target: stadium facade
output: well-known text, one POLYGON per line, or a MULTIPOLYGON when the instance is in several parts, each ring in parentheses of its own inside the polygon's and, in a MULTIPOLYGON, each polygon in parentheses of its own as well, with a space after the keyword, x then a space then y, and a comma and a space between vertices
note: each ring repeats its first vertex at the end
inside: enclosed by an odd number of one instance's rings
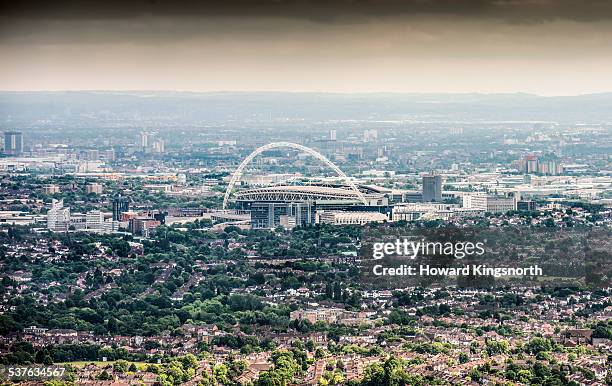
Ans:
POLYGON ((278 227, 291 228, 295 226, 306 226, 319 222, 319 214, 340 211, 355 213, 360 212, 376 212, 384 214, 389 218, 392 210, 387 197, 383 194, 375 192, 365 187, 359 186, 361 196, 345 185, 336 185, 332 186, 328 185, 283 185, 243 190, 235 194, 236 208, 240 210, 248 210, 251 214, 251 224, 254 229, 269 229, 278 227), (361 198, 365 198, 365 204, 361 198))

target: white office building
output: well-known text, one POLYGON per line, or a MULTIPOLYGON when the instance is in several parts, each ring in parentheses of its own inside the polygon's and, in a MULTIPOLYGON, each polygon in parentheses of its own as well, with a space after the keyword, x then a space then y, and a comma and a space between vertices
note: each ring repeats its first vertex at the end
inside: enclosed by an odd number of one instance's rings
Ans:
POLYGON ((104 217, 102 212, 98 210, 91 210, 93 211, 89 211, 86 215, 86 229, 91 230, 101 230, 103 229, 104 221, 104 217))
POLYGON ((316 215, 318 215, 319 223, 338 225, 363 225, 375 222, 380 223, 388 221, 390 219, 385 214, 377 212, 367 212, 345 211, 326 211, 316 215))
POLYGON ((66 232, 70 224, 70 208, 63 206, 63 200, 57 200, 53 199, 51 206, 47 213, 47 229, 52 230, 50 231, 66 232))
POLYGON ((501 197, 489 195, 466 195, 463 200, 464 208, 475 209, 491 213, 501 213, 513 210, 516 210, 516 202, 515 197, 501 197))

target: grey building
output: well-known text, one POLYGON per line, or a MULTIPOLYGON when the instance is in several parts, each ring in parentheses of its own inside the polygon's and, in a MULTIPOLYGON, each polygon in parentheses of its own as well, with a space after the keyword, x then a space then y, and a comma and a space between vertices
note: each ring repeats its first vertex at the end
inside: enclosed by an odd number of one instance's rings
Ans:
POLYGON ((10 155, 19 155, 23 153, 23 136, 21 132, 15 131, 8 131, 4 133, 4 153, 10 155))
POLYGON ((121 214, 125 212, 129 211, 129 199, 126 197, 119 195, 118 195, 113 198, 112 204, 113 220, 116 221, 120 221, 121 219, 121 214))
POLYGON ((537 209, 536 204, 534 201, 522 200, 517 202, 517 210, 522 211, 534 211, 537 209))
POLYGON ((442 176, 435 174, 430 174, 428 175, 424 175, 422 179, 423 191, 423 196, 422 198, 423 202, 442 202, 442 176))
POLYGON ((251 216, 251 225, 253 229, 273 229, 279 226, 286 228, 292 228, 296 226, 303 226, 310 225, 315 223, 315 216, 316 212, 314 203, 310 202, 254 202, 250 204, 251 216))

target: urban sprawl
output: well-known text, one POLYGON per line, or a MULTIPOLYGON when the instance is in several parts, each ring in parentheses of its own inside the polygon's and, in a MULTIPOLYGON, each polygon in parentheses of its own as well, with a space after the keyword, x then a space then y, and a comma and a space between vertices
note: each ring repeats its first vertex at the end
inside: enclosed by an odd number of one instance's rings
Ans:
MULTIPOLYGON (((529 276, 541 275, 542 255, 558 261, 557 250, 610 260, 612 212, 612 125, 569 122, 432 122, 411 120, 305 120, 258 115, 234 120, 170 124, 184 115, 146 119, 132 114, 103 111, 77 114, 69 110, 46 120, 2 122, 4 140, 0 182, 0 362, 3 368, 56 366, 67 369, 59 379, 4 380, 8 384, 87 385, 612 385, 612 296, 610 263, 599 268, 597 285, 590 276, 566 286, 551 285, 541 278, 537 286, 493 281, 487 286, 438 285, 380 287, 361 278, 362 243, 398 229, 403 234, 425 229, 495 229, 500 235, 548 230, 547 236, 527 245, 514 245, 501 238, 496 244, 529 276), (594 231, 605 232, 603 239, 574 238, 594 231)), ((498 276, 497 267, 483 265, 482 275, 498 276)))

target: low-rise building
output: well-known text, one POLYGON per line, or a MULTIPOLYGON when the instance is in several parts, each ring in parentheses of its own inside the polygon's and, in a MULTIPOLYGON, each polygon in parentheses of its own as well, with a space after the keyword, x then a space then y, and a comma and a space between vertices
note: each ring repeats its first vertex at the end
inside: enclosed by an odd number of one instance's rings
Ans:
POLYGON ((101 184, 97 183, 91 183, 86 186, 86 193, 89 194, 91 193, 96 194, 102 194, 103 190, 103 186, 101 184))
POLYGON ((325 211, 318 214, 318 223, 338 225, 363 225, 375 222, 380 223, 388 221, 390 219, 385 214, 377 212, 368 212, 346 211, 325 211))
POLYGON ((478 194, 474 195, 463 195, 463 204, 464 208, 477 209, 482 210, 486 212, 493 213, 507 212, 508 211, 516 210, 516 201, 514 197, 504 197, 489 195, 478 194))

